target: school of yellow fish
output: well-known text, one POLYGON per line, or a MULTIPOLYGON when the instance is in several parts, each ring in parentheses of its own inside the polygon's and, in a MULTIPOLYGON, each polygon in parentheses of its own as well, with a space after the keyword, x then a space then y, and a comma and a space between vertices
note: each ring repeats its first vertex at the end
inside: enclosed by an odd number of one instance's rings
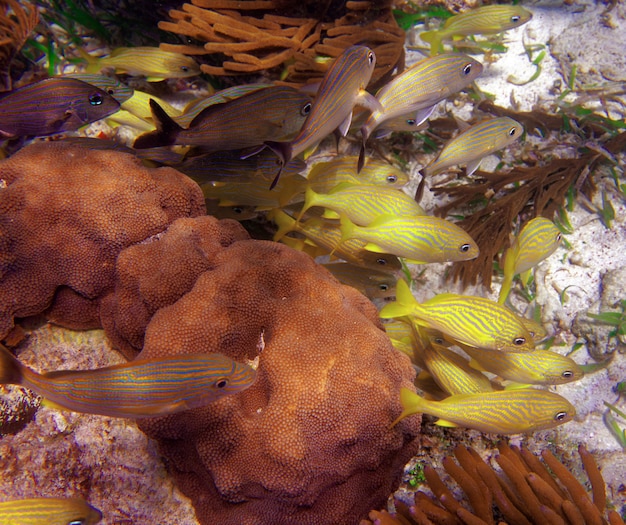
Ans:
MULTIPOLYGON (((414 413, 436 415, 438 425, 467 427, 493 433, 518 433, 550 428, 573 419, 575 408, 559 395, 530 385, 550 386, 580 379, 583 370, 571 359, 535 346, 547 335, 541 324, 519 316, 504 304, 518 274, 526 286, 530 270, 557 249, 562 235, 550 220, 537 217, 524 226, 504 256, 504 280, 498 302, 481 297, 443 293, 419 304, 407 283, 395 275, 404 262, 418 264, 466 261, 477 257, 479 248, 471 237, 453 222, 431 216, 401 188, 409 181, 406 173, 386 162, 367 156, 367 144, 394 131, 423 130, 438 103, 471 85, 484 69, 480 62, 459 52, 443 52, 443 45, 468 35, 497 33, 530 21, 532 14, 522 7, 497 5, 478 8, 448 19, 441 29, 420 34, 430 46, 430 54, 392 79, 374 94, 366 90, 377 60, 373 50, 361 45, 349 47, 330 66, 320 85, 304 89, 266 84, 235 86, 191 102, 183 110, 156 96, 132 89, 104 72, 144 76, 151 82, 200 74, 194 59, 153 48, 120 48, 101 58, 79 49, 79 57, 86 62, 85 72, 47 79, 15 90, 0 100, 0 134, 4 137, 29 137, 72 131, 103 117, 112 128, 127 126, 137 137, 130 151, 146 161, 172 165, 201 184, 211 212, 219 217, 252 218, 262 213, 277 226, 274 239, 314 256, 331 256, 325 266, 340 280, 374 299, 397 298, 380 310, 388 335, 396 348, 408 355, 420 371, 415 384, 424 394, 401 390, 402 412, 393 424, 414 413), (306 163, 319 144, 331 133, 341 136, 360 134, 360 154, 306 163), (37 102, 38 120, 33 124, 22 117, 37 102), (40 104, 41 93, 47 93, 47 105, 40 104)), ((191 355, 170 359, 141 361, 95 370, 38 374, 24 366, 6 349, 0 346, 0 384, 20 384, 42 395, 51 407, 116 417, 152 417, 200 406, 249 387, 255 380, 255 366, 234 362, 222 355, 191 355), (186 385, 184 398, 180 393, 181 381, 186 385)), ((463 164, 469 177, 484 157, 504 148, 523 135, 522 125, 504 116, 461 127, 460 133, 443 147, 436 159, 420 171, 426 178, 463 164)), ((98 523, 101 514, 81 500, 40 499, 0 504, 0 523, 98 523)), ((117 147, 100 140, 100 147, 117 147)))

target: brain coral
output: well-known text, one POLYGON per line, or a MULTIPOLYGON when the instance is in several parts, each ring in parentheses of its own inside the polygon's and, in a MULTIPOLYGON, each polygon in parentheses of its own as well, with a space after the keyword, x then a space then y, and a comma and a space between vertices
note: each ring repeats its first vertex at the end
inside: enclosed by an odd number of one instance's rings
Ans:
POLYGON ((221 352, 239 361, 259 355, 258 382, 241 394, 223 399, 204 408, 140 422, 142 430, 158 441, 180 488, 193 500, 200 523, 227 525, 309 525, 353 525, 366 515, 369 509, 383 504, 399 480, 403 466, 416 451, 419 419, 408 418, 392 430, 388 427, 400 411, 399 388, 411 386, 414 373, 406 356, 394 350, 380 324, 375 307, 356 290, 342 285, 308 256, 277 243, 243 239, 220 250, 186 295, 155 313, 147 327, 142 358, 197 352, 221 352))
POLYGON ((246 240, 250 237, 238 221, 227 219, 219 221, 210 215, 196 218, 181 218, 174 221, 162 235, 153 237, 150 241, 128 247, 120 253, 116 265, 116 289, 101 302, 100 313, 102 325, 113 345, 130 359, 136 356, 143 346, 145 330, 153 314, 162 307, 170 305, 191 289, 200 274, 212 268, 215 255, 223 248, 238 240, 246 240))
POLYGON ((161 232, 176 218, 205 214, 204 200, 199 186, 172 168, 147 169, 131 155, 115 151, 91 150, 76 144, 57 142, 42 142, 28 146, 0 164, 0 340, 13 328, 14 319, 46 312, 47 318, 70 328, 91 328, 99 325, 98 310, 100 297, 113 286, 115 260, 121 250, 161 232))

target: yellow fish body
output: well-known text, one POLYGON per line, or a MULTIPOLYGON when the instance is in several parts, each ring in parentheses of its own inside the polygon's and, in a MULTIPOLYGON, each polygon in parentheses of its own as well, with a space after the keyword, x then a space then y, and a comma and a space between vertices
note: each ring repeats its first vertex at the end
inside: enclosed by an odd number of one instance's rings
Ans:
POLYGON ((466 172, 468 176, 475 172, 483 158, 505 147, 520 138, 524 131, 522 126, 514 120, 508 117, 500 117, 478 123, 470 127, 446 143, 436 159, 420 171, 425 176, 431 176, 439 173, 454 165, 461 164, 466 164, 466 172))
POLYGON ((356 157, 350 156, 341 156, 329 161, 315 163, 312 167, 307 176, 311 188, 318 193, 327 193, 339 184, 345 182, 349 182, 354 184, 380 186, 399 189, 408 183, 409 179, 405 173, 386 162, 376 159, 368 159, 360 173, 356 173, 356 157))
POLYGON ((557 249, 561 242, 563 236, 553 222, 543 217, 534 217, 524 226, 505 255, 503 267, 504 275, 498 301, 504 303, 509 294, 514 276, 527 272, 543 260, 550 256, 557 249))
POLYGON ((197 62, 190 57, 182 54, 164 51, 157 47, 135 47, 129 48, 121 47, 112 51, 109 56, 97 57, 90 55, 83 50, 78 49, 81 58, 87 61, 86 73, 99 73, 106 68, 113 68, 117 74, 127 74, 133 76, 144 76, 151 81, 159 81, 170 78, 181 78, 195 76, 200 74, 200 68, 197 62))
POLYGON ((470 428, 489 433, 514 434, 548 429, 569 422, 575 415, 575 408, 563 397, 548 391, 529 388, 508 391, 504 390, 471 394, 460 394, 451 396, 439 401, 426 400, 408 389, 402 387, 401 394, 402 414, 393 422, 392 426, 405 417, 417 413, 425 413, 440 418, 436 424, 443 426, 456 426, 470 428))
POLYGON ((261 182, 204 182, 196 180, 200 185, 206 199, 219 199, 219 206, 255 206, 259 208, 278 208, 291 203, 302 202, 302 195, 306 186, 306 179, 297 174, 293 176, 282 178, 279 183, 273 190, 269 190, 266 183, 261 182))
POLYGON ((415 200, 402 191, 392 188, 364 185, 355 185, 348 182, 343 182, 326 194, 316 193, 310 186, 306 188, 304 205, 300 213, 301 218, 310 207, 320 206, 331 210, 336 213, 331 219, 343 214, 354 223, 361 226, 366 226, 382 215, 409 216, 424 215, 424 211, 415 200))
POLYGON ((94 525, 101 521, 102 513, 79 498, 30 498, 26 499, 0 502, 0 524, 5 525, 94 525))
POLYGON ((529 352, 534 349, 534 341, 525 326, 515 314, 501 304, 482 297, 461 295, 449 293, 440 294, 423 303, 418 303, 405 280, 400 280, 397 285, 397 301, 384 306, 379 314, 383 318, 399 317, 409 315, 416 324, 441 331, 445 336, 469 346, 505 352, 529 352))
POLYGON ((245 364, 240 364, 221 354, 192 354, 160 359, 140 360, 93 370, 77 371, 62 371, 39 374, 23 365, 4 347, 0 345, 0 384, 16 384, 32 390, 42 396, 51 404, 71 411, 115 417, 139 418, 161 416, 206 405, 226 395, 239 392, 252 385, 256 376, 256 370, 245 364))
POLYGON ((506 353, 473 348, 463 345, 463 349, 482 369, 497 375, 506 380, 524 384, 549 385, 563 384, 581 379, 584 373, 580 366, 570 358, 548 350, 537 349, 527 353, 506 353))
POLYGON ((532 17, 532 13, 520 6, 504 5, 490 5, 479 7, 457 15, 447 19, 443 27, 439 30, 422 32, 419 38, 430 44, 431 55, 435 55, 443 50, 442 42, 457 36, 466 36, 480 34, 494 34, 521 26, 529 21, 532 17))
POLYGON ((366 242, 365 249, 378 253, 390 253, 418 264, 424 264, 437 262, 460 261, 474 259, 478 254, 478 247, 471 237, 462 229, 451 222, 440 218, 421 215, 405 216, 381 215, 366 227, 361 227, 354 224, 345 216, 341 217, 342 240, 358 239, 366 242))
POLYGON ((415 126, 419 126, 432 112, 437 103, 467 86, 480 75, 483 69, 481 64, 469 56, 458 53, 450 53, 439 56, 423 59, 406 70, 384 86, 377 92, 376 97, 382 108, 373 110, 371 114, 361 129, 364 145, 375 129, 392 119, 410 114, 415 114, 415 126))

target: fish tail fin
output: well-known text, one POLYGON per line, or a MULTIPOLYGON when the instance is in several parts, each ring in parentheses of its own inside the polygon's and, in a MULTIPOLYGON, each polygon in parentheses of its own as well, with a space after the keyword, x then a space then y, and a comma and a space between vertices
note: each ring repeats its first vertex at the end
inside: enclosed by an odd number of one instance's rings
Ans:
POLYGON ((288 162, 292 160, 292 150, 291 143, 287 142, 281 142, 267 141, 263 144, 271 149, 277 156, 279 160, 280 165, 279 170, 271 184, 269 190, 273 189, 276 185, 279 179, 281 174, 284 167, 288 162))
POLYGON ((504 254, 502 266, 504 275, 498 298, 498 303, 504 304, 511 290, 515 269, 515 261, 517 257, 516 242, 510 247, 508 248, 504 254))
POLYGON ((403 410, 401 414, 392 423, 389 428, 393 428, 396 424, 406 417, 413 414, 423 412, 423 406, 426 400, 414 392, 406 388, 401 388, 400 395, 400 400, 403 410))
POLYGON ((422 40, 430 45, 430 53, 432 57, 442 51, 442 37, 439 31, 428 31, 420 33, 419 35, 422 40))
POLYGON ((0 345, 0 384, 10 384, 21 385, 24 381, 24 372, 25 368, 4 345, 0 345))
POLYGON ((156 130, 142 135, 137 138, 132 146, 136 149, 144 149, 156 147, 167 146, 174 144, 177 136, 183 129, 180 125, 176 123, 154 99, 150 99, 149 103, 151 110, 153 119, 156 126, 156 130))
POLYGON ((359 153, 359 155, 357 165, 357 174, 359 174, 364 166, 365 160, 366 141, 364 139, 361 146, 359 153))
POLYGON ((296 225, 300 222, 307 210, 316 205, 316 199, 318 195, 311 187, 312 186, 308 185, 305 191, 305 198, 300 212, 296 218, 296 225))
POLYGON ((381 310, 379 314, 381 318, 395 318, 410 315, 414 312, 417 302, 410 290, 408 283, 403 279, 399 279, 396 288, 396 301, 386 304, 381 310))
POLYGON ((340 214, 340 227, 341 235, 340 242, 343 242, 354 237, 355 228, 355 224, 346 216, 344 214, 340 214))
POLYGON ((286 234, 294 230, 296 222, 293 218, 283 211, 279 209, 275 209, 272 213, 272 219, 278 227, 273 239, 276 242, 280 241, 286 234))
POLYGON ((80 59, 85 60, 87 64, 85 72, 89 74, 96 74, 100 73, 101 68, 99 66, 99 59, 89 54, 82 48, 77 48, 76 51, 78 52, 80 59))

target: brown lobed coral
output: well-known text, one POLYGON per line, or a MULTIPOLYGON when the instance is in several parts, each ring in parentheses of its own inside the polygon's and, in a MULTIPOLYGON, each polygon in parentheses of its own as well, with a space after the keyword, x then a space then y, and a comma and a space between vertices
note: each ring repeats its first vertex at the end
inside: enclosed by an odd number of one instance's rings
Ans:
POLYGON ((357 44, 369 45, 376 53, 377 61, 371 84, 381 84, 390 77, 394 69, 404 67, 404 32, 396 23, 391 10, 392 2, 385 0, 375 2, 367 0, 340 2, 308 2, 280 0, 193 0, 178 10, 171 10, 169 14, 173 21, 161 21, 158 28, 192 38, 204 45, 190 45, 160 44, 163 49, 197 56, 206 55, 209 62, 201 65, 202 71, 211 75, 228 76, 263 72, 284 66, 279 78, 289 82, 302 83, 322 77, 330 62, 349 46, 357 44))
POLYGON ((163 231, 175 218, 194 216, 206 213, 201 189, 192 181, 172 168, 147 169, 132 155, 114 151, 92 150, 78 145, 59 142, 40 142, 26 147, 0 164, 0 339, 6 338, 14 325, 14 319, 45 313, 48 319, 67 327, 81 329, 99 327, 99 303, 101 298, 113 288, 115 260, 124 248, 143 241, 163 231))
MULTIPOLYGON (((180 489, 192 499, 200 523, 249 525, 258 523, 353 525, 372 508, 383 504, 396 486, 404 464, 416 453, 419 418, 407 420, 390 430, 389 425, 400 411, 399 388, 411 387, 414 373, 407 357, 394 350, 379 321, 375 307, 356 290, 343 285, 308 256, 277 243, 254 240, 239 240, 215 250, 208 266, 180 299, 158 310, 148 324, 141 358, 200 352, 221 352, 239 361, 259 357, 257 383, 240 394, 179 415, 140 421, 140 428, 158 442, 180 489)), ((153 264, 141 263, 146 272, 168 266, 158 258, 172 250, 157 244, 170 244, 192 255, 203 243, 189 235, 191 221, 202 223, 203 219, 177 220, 167 232, 151 243, 153 264)), ((202 267, 195 256, 190 258, 190 266, 202 267)), ((137 258, 147 257, 147 252, 134 251, 137 258)), ((192 270, 179 267, 184 276, 192 270)), ((181 257, 175 264, 185 264, 181 257)))
POLYGON ((615 510, 606 511, 607 502, 604 480, 592 456, 581 443, 578 450, 591 486, 591 497, 571 472, 546 448, 542 452, 543 463, 526 448, 520 448, 501 442, 498 447, 500 453, 495 459, 501 470, 501 474, 482 460, 479 454, 470 447, 456 446, 454 453, 457 463, 447 456, 443 461, 443 467, 447 473, 466 494, 470 509, 460 502, 442 480, 433 467, 426 466, 423 473, 434 496, 419 491, 415 496, 413 506, 396 500, 396 516, 384 511, 372 511, 369 516, 370 520, 362 520, 360 525, 492 525, 497 522, 502 525, 623 525, 623 520, 615 510), (498 510, 502 519, 494 517, 494 505, 498 510))

